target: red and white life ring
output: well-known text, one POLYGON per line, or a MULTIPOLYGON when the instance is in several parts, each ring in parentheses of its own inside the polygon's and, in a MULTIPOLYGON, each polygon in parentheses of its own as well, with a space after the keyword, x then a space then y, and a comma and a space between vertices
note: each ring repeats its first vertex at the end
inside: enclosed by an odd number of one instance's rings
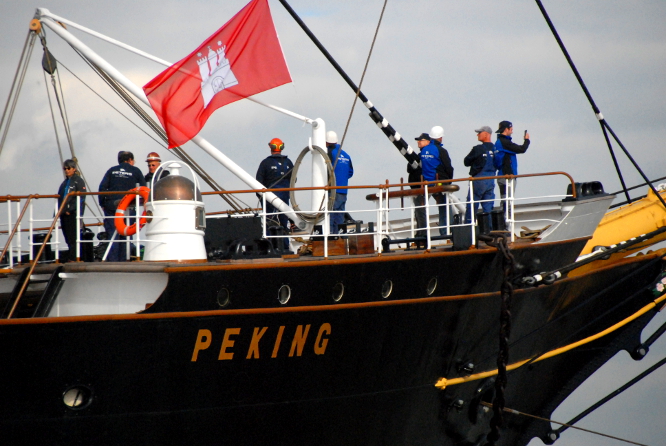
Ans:
MULTIPOLYGON (((136 226, 136 222, 128 226, 125 222, 125 212, 130 203, 135 202, 136 198, 136 194, 126 194, 120 202, 116 210, 115 217, 115 226, 119 235, 126 236, 134 235, 137 231, 136 226)), ((148 187, 142 186, 138 188, 131 189, 130 192, 138 192, 145 204, 149 197, 150 191, 148 187)), ((141 229, 146 223, 146 211, 145 208, 139 222, 141 229)))

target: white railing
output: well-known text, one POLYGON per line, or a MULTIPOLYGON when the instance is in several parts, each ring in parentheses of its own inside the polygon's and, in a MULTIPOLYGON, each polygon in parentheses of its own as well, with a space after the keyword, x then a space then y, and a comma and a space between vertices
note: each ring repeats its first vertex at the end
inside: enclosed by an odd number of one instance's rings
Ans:
MULTIPOLYGON (((361 235, 374 235, 375 247, 382 247, 382 239, 399 240, 405 245, 424 242, 427 249, 448 242, 455 227, 470 227, 472 244, 476 243, 478 221, 475 215, 468 224, 462 218, 456 223, 453 218, 455 214, 462 214, 468 204, 472 210, 483 201, 474 201, 474 181, 498 177, 483 178, 472 178, 417 184, 422 187, 422 205, 415 205, 412 199, 414 195, 408 184, 388 184, 376 186, 351 186, 344 188, 327 187, 319 188, 277 189, 272 192, 292 191, 296 193, 318 189, 347 189, 350 194, 371 190, 373 194, 368 195, 375 203, 374 207, 347 210, 337 212, 326 208, 320 209, 298 210, 303 214, 318 215, 317 222, 310 221, 309 230, 297 233, 273 234, 269 232, 268 219, 279 220, 278 216, 289 214, 281 211, 268 213, 266 194, 262 194, 261 209, 254 211, 261 219, 264 238, 270 241, 276 239, 277 243, 286 238, 291 242, 290 248, 295 250, 294 237, 310 238, 318 237, 323 239, 324 257, 329 255, 329 240, 340 235, 330 233, 330 220, 335 213, 353 213, 355 217, 366 216, 369 221, 356 227, 345 227, 344 237, 357 237, 361 235), (436 183, 449 185, 468 186, 470 200, 459 201, 451 192, 444 192, 449 198, 442 203, 430 203, 434 191, 441 190, 436 183), (426 215, 425 228, 417 227, 414 215, 418 209, 424 209, 426 215), (438 222, 439 207, 445 207, 447 225, 440 226, 438 222), (425 240, 415 237, 419 230, 425 231, 425 240), (399 207, 390 207, 397 198, 403 201, 399 207), (321 233, 314 233, 314 226, 321 226, 321 233), (403 199, 409 202, 406 206, 403 199)), ((37 246, 50 246, 54 253, 52 261, 59 262, 61 241, 59 220, 52 217, 59 212, 57 195, 0 196, 0 204, 4 201, 7 224, 0 224, 0 246, 6 255, 6 260, 0 259, 0 263, 12 269, 17 261, 21 263, 25 255, 22 249, 21 234, 28 234, 28 258, 32 263, 37 246), (42 206, 42 210, 51 208, 51 217, 38 218, 34 216, 36 203, 51 199, 52 205, 42 206), (35 234, 43 234, 49 230, 44 224, 52 225, 55 233, 45 243, 35 241, 35 234)), ((515 216, 517 203, 548 199, 562 199, 567 195, 551 195, 536 197, 514 197, 513 177, 508 177, 506 198, 494 198, 495 209, 503 209, 505 224, 514 241, 516 225, 541 221, 551 223, 558 220, 546 219, 517 220, 515 216)), ((122 241, 117 241, 117 232, 108 236, 107 247, 102 260, 105 260, 113 243, 123 243, 128 259, 134 251, 135 259, 140 260, 142 243, 165 243, 142 238, 139 229, 134 235, 122 241)), ((95 240, 81 240, 81 229, 88 221, 95 221, 100 233, 99 220, 113 217, 82 215, 77 211, 76 228, 76 258, 81 259, 82 243, 94 244, 95 240)), ((140 196, 136 194, 135 215, 127 218, 139 227, 141 218, 140 205, 140 196)), ((257 194, 258 190, 244 190, 206 193, 202 195, 223 194, 257 194)), ((81 195, 94 197, 95 193, 72 193, 69 198, 76 200, 78 210, 81 206, 81 195)), ((158 215, 151 215, 153 219, 165 218, 158 215)), ((563 174, 558 172, 544 175, 563 174)))

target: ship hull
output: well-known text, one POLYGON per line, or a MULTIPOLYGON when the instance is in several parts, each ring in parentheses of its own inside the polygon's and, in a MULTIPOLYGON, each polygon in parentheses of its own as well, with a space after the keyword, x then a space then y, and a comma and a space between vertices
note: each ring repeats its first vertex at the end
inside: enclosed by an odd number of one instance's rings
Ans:
MULTIPOLYGON (((497 292, 459 295, 280 308, 257 308, 65 318, 42 318, 0 321, 1 354, 4 362, 3 397, 0 407, 0 430, 16 444, 133 444, 156 445, 209 444, 372 445, 477 444, 488 431, 489 415, 479 403, 494 393, 487 379, 439 390, 433 385, 440 377, 460 377, 459 365, 472 362, 476 372, 495 369, 500 298, 497 292), (70 389, 81 389, 80 405, 71 409, 62 399, 70 389)), ((510 362, 525 359, 593 334, 634 313, 653 298, 646 287, 663 271, 659 256, 645 256, 548 286, 516 291, 513 299, 510 362)), ((595 342, 593 351, 558 356, 511 372, 506 390, 507 407, 546 417, 585 376, 587 364, 612 356, 626 331, 621 330, 595 342)), ((510 419, 501 444, 523 444, 547 431, 547 426, 524 419, 510 419)), ((639 331, 648 320, 646 316, 627 326, 639 331)))

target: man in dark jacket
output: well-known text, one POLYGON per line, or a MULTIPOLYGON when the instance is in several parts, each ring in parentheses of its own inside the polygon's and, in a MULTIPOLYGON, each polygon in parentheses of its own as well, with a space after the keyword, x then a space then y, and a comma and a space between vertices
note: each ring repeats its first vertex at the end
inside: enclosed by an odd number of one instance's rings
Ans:
MULTIPOLYGON (((118 152, 118 160, 119 164, 109 169, 104 176, 102 181, 99 186, 99 192, 105 192, 112 191, 125 192, 138 186, 147 186, 142 172, 138 168, 134 166, 135 161, 132 152, 124 151, 118 152)), ((119 203, 125 195, 121 194, 99 195, 99 202, 105 212, 104 227, 110 240, 116 230, 114 218, 107 218, 114 216, 119 203)), ((117 235, 107 257, 107 261, 127 261, 125 245, 119 242, 127 240, 127 237, 117 235)), ((130 209, 128 209, 125 215, 130 216, 130 209)))
MULTIPOLYGON (((431 129, 430 134, 431 142, 422 148, 420 154, 423 177, 424 181, 447 180, 453 178, 453 169, 449 155, 447 151, 442 144, 442 139, 444 135, 444 129, 440 126, 436 126, 431 129)), ((440 235, 446 234, 449 223, 448 218, 448 195, 444 193, 437 193, 433 195, 438 205, 439 219, 439 229, 440 235)))
MULTIPOLYGON (((261 162, 256 175, 256 179, 268 189, 289 188, 293 167, 293 163, 287 156, 282 154, 284 147, 283 141, 278 138, 273 138, 268 144, 271 152, 270 156, 266 158, 261 162)), ((266 218, 268 218, 279 223, 285 230, 287 234, 290 228, 288 217, 284 214, 270 215, 266 218)), ((290 199, 290 193, 286 191, 273 192, 279 198, 288 206, 290 199)), ((270 203, 266 201, 266 211, 269 215, 274 213, 281 212, 270 203)), ((284 248, 289 250, 289 242, 288 238, 284 238, 284 248)))
MULTIPOLYGON (((521 154, 526 152, 530 144, 530 140, 529 133, 525 132, 524 139, 522 146, 512 142, 513 124, 508 121, 501 121, 496 132, 498 135, 495 145, 496 150, 495 159, 495 163, 497 170, 497 175, 518 175, 516 154, 521 154)), ((506 190, 507 184, 506 179, 498 179, 498 184, 502 200, 506 197, 506 190)), ((514 192, 516 185, 515 178, 513 182, 514 192)))
MULTIPOLYGON (((471 177, 490 177, 495 176, 495 166, 494 157, 495 147, 491 141, 492 129, 488 126, 483 126, 475 130, 477 134, 477 139, 481 144, 474 146, 471 151, 464 159, 464 165, 470 167, 469 173, 471 177)), ((473 214, 476 214, 480 204, 484 212, 491 212, 493 207, 494 193, 494 179, 488 179, 486 180, 479 180, 471 182, 473 191, 474 211, 472 212, 470 200, 470 193, 468 190, 466 211, 465 218, 465 223, 471 223, 473 214)))

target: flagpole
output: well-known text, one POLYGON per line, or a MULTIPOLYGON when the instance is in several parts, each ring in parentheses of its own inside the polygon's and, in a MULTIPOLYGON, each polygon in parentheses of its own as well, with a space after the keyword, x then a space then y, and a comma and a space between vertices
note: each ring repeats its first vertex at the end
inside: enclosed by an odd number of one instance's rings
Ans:
MULTIPOLYGON (((37 9, 39 21, 72 46, 90 61, 96 65, 130 92, 137 98, 150 107, 150 104, 143 90, 136 85, 100 56, 47 15, 41 16, 41 9, 37 9)), ((191 140, 220 163, 247 185, 253 189, 266 189, 263 185, 210 143, 200 136, 196 136, 191 140)), ((290 206, 286 204, 272 192, 266 192, 266 200, 280 211, 285 213, 300 228, 304 230, 308 224, 298 216, 290 206)))
POLYGON ((389 123, 381 114, 361 91, 336 61, 287 2, 286 0, 279 0, 280 2, 322 53, 352 89, 358 96, 370 112, 369 116, 377 125, 400 152, 414 170, 420 166, 420 158, 402 137, 389 123))

